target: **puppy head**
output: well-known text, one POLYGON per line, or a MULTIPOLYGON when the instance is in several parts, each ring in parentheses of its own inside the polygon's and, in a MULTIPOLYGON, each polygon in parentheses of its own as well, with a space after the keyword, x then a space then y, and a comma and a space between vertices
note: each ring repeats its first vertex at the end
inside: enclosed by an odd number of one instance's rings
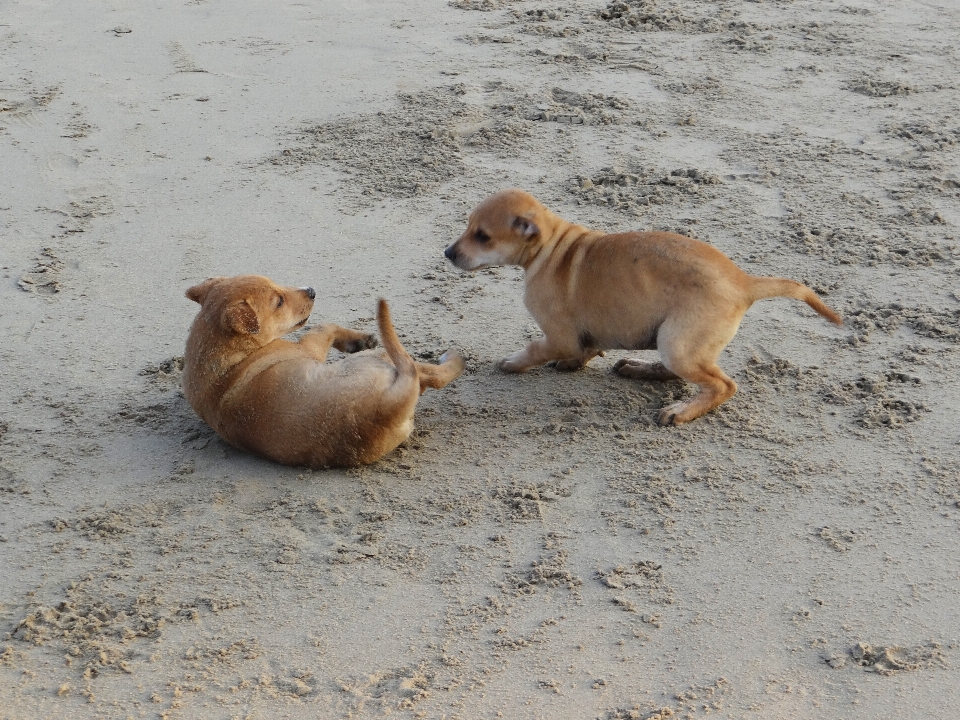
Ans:
POLYGON ((531 248, 539 242, 543 231, 547 226, 546 208, 527 192, 517 189, 508 189, 495 194, 484 201, 471 213, 466 230, 461 237, 447 248, 443 254, 457 266, 465 270, 475 270, 490 266, 523 264, 523 260, 531 248))
POLYGON ((214 277, 186 290, 186 296, 201 305, 201 317, 227 335, 250 337, 256 340, 258 344, 264 345, 304 325, 312 310, 315 293, 311 287, 295 288, 278 286, 266 277, 250 275, 232 277, 214 277))

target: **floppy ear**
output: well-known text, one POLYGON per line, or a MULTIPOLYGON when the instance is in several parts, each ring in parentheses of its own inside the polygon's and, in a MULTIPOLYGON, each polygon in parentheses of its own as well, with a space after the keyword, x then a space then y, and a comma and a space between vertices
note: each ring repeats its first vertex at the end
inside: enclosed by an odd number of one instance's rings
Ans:
POLYGON ((233 304, 226 308, 223 315, 223 324, 229 329, 237 333, 248 334, 254 335, 259 333, 260 329, 259 321, 256 313, 247 301, 244 300, 233 304))
POLYGON ((512 228, 525 240, 530 240, 540 235, 540 231, 534 220, 517 216, 512 223, 512 228))
POLYGON ((210 289, 214 284, 222 278, 218 277, 212 277, 197 285, 189 288, 185 294, 187 298, 202 305, 210 289))

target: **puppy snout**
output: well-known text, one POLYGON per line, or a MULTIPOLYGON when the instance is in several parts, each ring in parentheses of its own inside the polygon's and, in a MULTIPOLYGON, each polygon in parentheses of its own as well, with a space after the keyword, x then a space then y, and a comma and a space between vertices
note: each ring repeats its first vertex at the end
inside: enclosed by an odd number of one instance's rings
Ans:
POLYGON ((452 262, 456 262, 457 257, 458 253, 454 245, 450 245, 445 249, 444 254, 446 258, 452 262))
POLYGON ((316 295, 315 290, 311 287, 301 287, 300 291, 304 292, 310 300, 315 299, 316 295))

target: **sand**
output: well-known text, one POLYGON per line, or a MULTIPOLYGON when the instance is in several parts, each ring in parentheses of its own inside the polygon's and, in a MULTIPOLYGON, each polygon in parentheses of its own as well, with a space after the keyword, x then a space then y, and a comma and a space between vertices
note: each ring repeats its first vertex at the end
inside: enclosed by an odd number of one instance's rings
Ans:
POLYGON ((501 0, 268 3, 232 1, 30 3, 0 2, 0 279, 0 718, 462 718, 953 718, 960 707, 960 390, 960 89, 960 9, 952 2, 576 0, 565 4, 501 0), (462 274, 441 256, 478 200, 509 185, 526 188, 566 218, 607 230, 670 229, 711 242, 749 271, 806 281, 847 319, 838 329, 793 300, 768 300, 754 306, 720 362, 741 388, 722 408, 686 427, 657 428, 657 409, 692 392, 685 384, 629 381, 610 372, 618 351, 573 374, 543 368, 518 377, 496 372, 495 362, 539 333, 521 304, 522 274, 514 268, 462 274), (314 319, 372 331, 376 297, 387 297, 404 344, 423 361, 456 346, 469 360, 464 377, 420 400, 415 433, 400 450, 359 471, 312 471, 278 466, 231 449, 195 417, 179 390, 184 340, 196 307, 182 292, 208 276, 249 272, 318 289, 314 319))

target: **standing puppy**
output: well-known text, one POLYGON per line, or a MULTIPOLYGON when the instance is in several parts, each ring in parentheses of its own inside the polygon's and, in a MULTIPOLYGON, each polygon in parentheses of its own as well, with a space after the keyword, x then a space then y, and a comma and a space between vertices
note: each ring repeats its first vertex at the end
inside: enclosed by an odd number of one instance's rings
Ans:
POLYGON ((401 345, 392 326, 386 301, 379 300, 377 319, 385 351, 359 352, 376 345, 375 337, 327 323, 306 333, 297 343, 280 338, 307 323, 315 295, 313 288, 280 287, 265 277, 251 275, 228 278, 212 278, 185 291, 188 298, 202 305, 188 336, 182 381, 185 396, 198 415, 231 445, 285 464, 314 467, 349 466, 370 463, 397 447, 412 432, 414 408, 425 387, 440 388, 462 374, 463 360, 455 353, 446 354, 439 365, 417 364, 401 345), (353 354, 336 363, 324 363, 330 347, 353 354))
POLYGON ((758 299, 781 296, 802 300, 822 316, 839 325, 843 322, 810 288, 789 279, 749 276, 717 249, 691 238, 667 232, 637 232, 606 234, 564 221, 523 190, 509 189, 489 197, 472 212, 466 232, 445 250, 445 256, 461 269, 472 270, 495 265, 516 265, 525 269, 525 304, 545 335, 504 358, 498 366, 506 372, 520 372, 553 360, 561 370, 577 370, 606 349, 659 350, 662 363, 623 358, 614 369, 626 377, 659 380, 682 378, 700 387, 694 398, 661 409, 660 425, 677 425, 696 419, 733 396, 738 386, 715 364, 721 352, 734 336, 745 312, 758 299))

